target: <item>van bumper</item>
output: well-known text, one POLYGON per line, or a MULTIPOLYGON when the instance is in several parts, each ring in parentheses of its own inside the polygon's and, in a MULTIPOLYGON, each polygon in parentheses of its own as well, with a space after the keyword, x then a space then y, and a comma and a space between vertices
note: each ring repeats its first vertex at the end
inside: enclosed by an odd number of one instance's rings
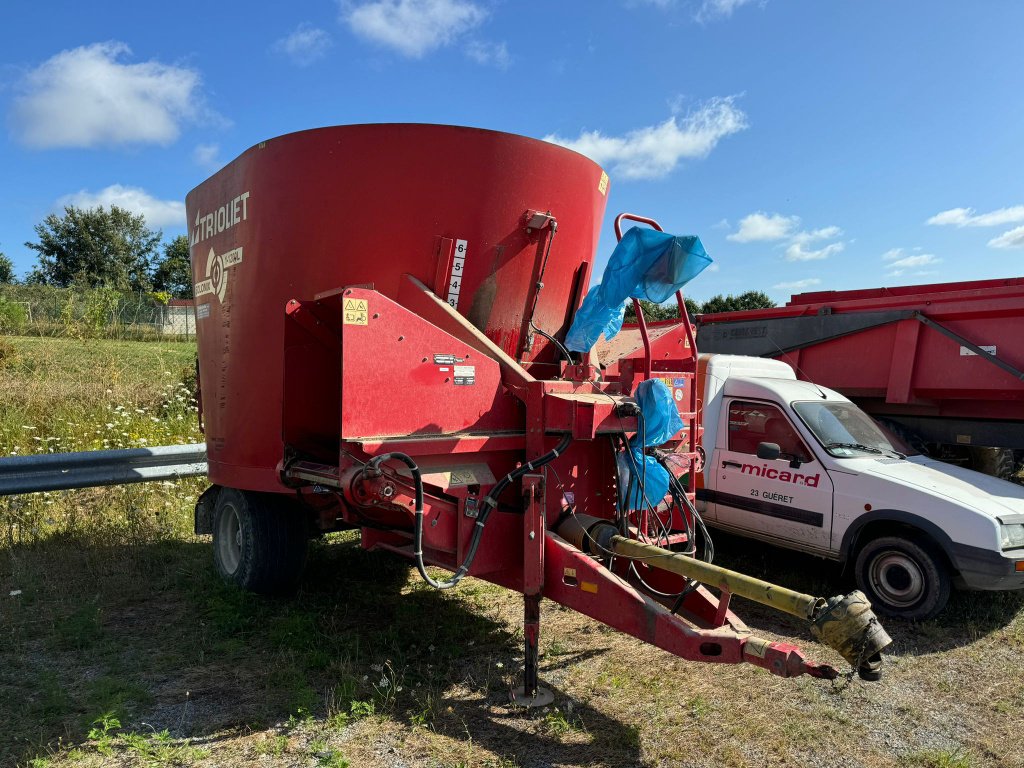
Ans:
POLYGON ((958 585, 969 590, 1009 590, 1024 589, 1024 571, 1019 563, 1024 563, 1024 548, 1000 551, 989 550, 961 545, 954 545, 951 554, 954 566, 959 574, 958 585))

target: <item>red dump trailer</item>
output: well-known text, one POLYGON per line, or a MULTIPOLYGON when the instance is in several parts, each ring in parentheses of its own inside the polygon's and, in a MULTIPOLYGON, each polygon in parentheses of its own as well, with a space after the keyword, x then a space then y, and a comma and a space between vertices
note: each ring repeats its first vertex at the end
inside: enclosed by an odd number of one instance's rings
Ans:
POLYGON ((791 364, 800 377, 838 391, 912 443, 923 444, 936 456, 1005 477, 1017 469, 1024 451, 1024 278, 1004 279, 843 291, 823 291, 795 294, 785 306, 772 309, 712 314, 699 317, 697 337, 701 351, 772 357, 791 364))
POLYGON ((608 175, 590 159, 548 143, 487 130, 431 125, 362 125, 319 129, 282 136, 254 146, 187 195, 196 307, 202 418, 212 485, 196 505, 196 532, 213 535, 215 563, 226 580, 263 593, 296 586, 310 535, 344 528, 360 530, 362 546, 407 557, 431 586, 449 589, 469 574, 524 593, 526 671, 519 701, 542 703, 536 669, 541 595, 689 660, 730 663, 749 662, 780 675, 835 676, 836 669, 808 661, 794 645, 758 639, 729 608, 730 594, 742 594, 807 618, 813 631, 871 678, 888 639, 860 593, 827 601, 785 590, 714 566, 696 556, 698 517, 693 506, 699 412, 694 388, 697 356, 688 318, 617 360, 601 374, 594 359, 574 358, 559 345, 587 290, 609 186, 608 175), (658 450, 658 460, 672 467, 674 493, 637 510, 623 508, 621 461, 643 415, 632 394, 649 377, 667 381, 685 428, 658 450), (454 573, 443 579, 431 565, 454 573))

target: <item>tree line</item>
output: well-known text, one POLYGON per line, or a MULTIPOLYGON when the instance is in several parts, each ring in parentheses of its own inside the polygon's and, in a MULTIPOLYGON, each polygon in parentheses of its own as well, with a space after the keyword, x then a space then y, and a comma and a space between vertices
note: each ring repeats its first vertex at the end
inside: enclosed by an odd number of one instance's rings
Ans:
MULTIPOLYGON (((176 298, 192 298, 192 283, 188 238, 182 234, 161 245, 162 233, 148 228, 142 215, 132 213, 115 205, 107 209, 101 207, 86 209, 68 206, 62 215, 52 214, 34 228, 39 242, 25 242, 26 247, 37 252, 38 263, 25 279, 25 283, 60 287, 111 288, 123 292, 162 292, 176 298)), ((749 291, 738 295, 717 295, 702 303, 686 298, 686 307, 690 315, 775 307, 775 303, 762 291, 749 291)), ((641 299, 645 319, 655 321, 679 317, 675 300, 662 305, 641 299)), ((16 282, 13 263, 0 251, 0 284, 16 282)), ((625 322, 636 322, 631 303, 626 310, 625 322)))
MULTIPOLYGON (((748 291, 737 295, 716 295, 704 302, 698 302, 690 298, 685 298, 686 309, 691 318, 699 314, 707 314, 723 312, 773 308, 777 304, 763 291, 748 291)), ((640 302, 646 321, 654 321, 679 318, 678 304, 674 299, 664 304, 659 304, 643 299, 640 302)), ((626 306, 625 323, 636 323, 636 317, 632 302, 626 306)))
MULTIPOLYGON (((65 207, 63 215, 51 214, 34 227, 38 242, 25 242, 26 247, 36 252, 38 263, 25 278, 25 284, 48 285, 63 288, 109 288, 122 292, 160 292, 176 298, 189 298, 193 295, 188 239, 184 234, 162 244, 162 232, 147 228, 144 216, 113 205, 108 209, 101 206, 94 208, 65 207)), ((12 261, 0 251, 0 283, 17 283, 12 261)))

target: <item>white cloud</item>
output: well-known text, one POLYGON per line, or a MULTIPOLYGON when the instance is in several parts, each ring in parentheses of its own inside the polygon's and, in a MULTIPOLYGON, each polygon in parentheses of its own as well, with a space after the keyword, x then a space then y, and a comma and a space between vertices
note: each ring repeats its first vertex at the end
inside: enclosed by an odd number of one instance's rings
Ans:
POLYGON ((818 285, 822 282, 817 278, 807 278, 801 280, 779 283, 773 286, 774 289, 785 290, 800 290, 818 285))
POLYGON ((777 213, 768 214, 759 210, 740 219, 739 230, 727 236, 728 240, 742 243, 784 241, 785 248, 784 257, 786 261, 808 261, 825 259, 844 250, 846 242, 834 242, 816 250, 806 247, 814 243, 834 239, 844 233, 839 227, 832 225, 812 230, 795 231, 801 221, 799 216, 787 216, 777 213))
POLYGON ((960 227, 970 226, 975 227, 996 226, 1024 222, 1024 205, 1015 206, 998 209, 987 213, 977 214, 973 208, 955 208, 938 213, 927 220, 925 224, 938 226, 949 225, 960 227))
POLYGON ((37 148, 72 147, 150 143, 167 145, 179 138, 181 122, 195 119, 201 108, 199 91, 200 75, 194 70, 152 61, 134 64, 123 63, 123 58, 130 54, 128 46, 119 42, 105 42, 62 51, 28 73, 20 85, 23 94, 14 100, 11 119, 14 134, 22 144, 37 148))
POLYGON ((114 184, 96 192, 84 190, 64 196, 57 201, 56 207, 74 206, 81 208, 109 207, 114 205, 145 217, 146 224, 151 227, 185 227, 185 207, 182 201, 157 199, 141 188, 123 186, 119 184, 114 184))
POLYGON ((225 165, 220 158, 220 148, 218 144, 199 144, 194 149, 192 155, 194 162, 201 167, 207 170, 215 170, 225 165))
POLYGON ((509 68, 511 58, 505 42, 494 43, 481 41, 471 41, 465 48, 466 56, 480 65, 493 66, 503 71, 509 68))
POLYGON ((796 231, 801 221, 799 216, 788 216, 777 213, 768 214, 762 211, 758 211, 741 218, 737 232, 727 235, 728 240, 741 243, 782 241, 778 247, 785 246, 784 257, 786 261, 796 262, 822 260, 845 250, 846 242, 834 242, 817 249, 807 247, 814 243, 834 239, 844 233, 838 226, 832 225, 817 229, 796 231))
POLYGON ((834 238, 842 234, 842 230, 838 227, 834 225, 815 230, 799 232, 793 235, 792 242, 797 244, 802 245, 834 238))
POLYGON ((932 254, 919 254, 905 257, 892 262, 889 266, 893 269, 904 269, 908 268, 921 267, 941 262, 941 259, 932 254))
POLYGON ((1024 248, 1024 225, 1007 231, 988 242, 989 247, 1001 249, 1024 248))
POLYGON ((845 249, 845 243, 841 242, 832 243, 817 250, 812 250, 805 248, 806 241, 802 242, 795 239, 787 246, 784 256, 785 260, 790 261, 803 261, 822 260, 839 253, 845 249))
POLYGON ((553 135, 544 136, 544 140, 570 148, 606 166, 616 175, 625 179, 646 179, 663 177, 675 169, 682 159, 701 158, 707 156, 723 138, 748 127, 746 116, 734 103, 735 97, 713 98, 684 118, 671 117, 661 124, 633 130, 621 137, 605 136, 598 131, 583 131, 577 139, 566 139, 553 135))
POLYGON ((735 10, 754 1, 755 0, 704 0, 695 15, 695 20, 701 22, 730 17, 735 10))
POLYGON ((918 253, 919 248, 914 249, 915 253, 909 253, 903 248, 894 248, 885 252, 882 256, 882 260, 890 262, 886 267, 890 270, 888 276, 900 276, 911 270, 915 270, 914 274, 919 275, 933 274, 932 272, 920 270, 923 267, 938 264, 944 261, 935 255, 926 253, 918 253))
POLYGON ((785 239, 799 223, 800 219, 796 216, 785 216, 776 213, 768 214, 758 211, 741 219, 738 231, 727 236, 728 240, 736 242, 772 241, 785 239))
POLYGON ((305 22, 299 24, 292 33, 276 41, 271 49, 290 58, 294 64, 301 67, 308 66, 325 55, 332 43, 330 35, 325 31, 305 22))
MULTIPOLYGON (((927 225, 951 225, 959 227, 989 227, 1024 222, 1024 204, 997 209, 983 214, 977 214, 973 208, 954 208, 939 213, 927 220, 927 225)), ((989 248, 1006 249, 1024 247, 1024 225, 1009 230, 988 241, 989 248)))
POLYGON ((485 10, 470 0, 376 0, 353 5, 345 0, 341 0, 342 18, 354 33, 367 39, 393 49, 410 58, 420 58, 433 50, 450 44, 463 34, 481 24, 487 15, 485 10))

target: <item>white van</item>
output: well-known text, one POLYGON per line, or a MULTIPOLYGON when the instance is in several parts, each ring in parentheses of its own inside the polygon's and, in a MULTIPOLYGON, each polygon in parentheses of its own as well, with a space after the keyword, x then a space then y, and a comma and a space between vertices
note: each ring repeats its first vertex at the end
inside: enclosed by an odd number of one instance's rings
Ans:
POLYGON ((1024 588, 1024 487, 927 458, 900 453, 870 417, 841 394, 797 379, 790 365, 771 359, 715 354, 701 356, 698 384, 703 395, 703 440, 706 462, 698 483, 698 506, 709 526, 851 564, 858 584, 879 613, 917 620, 933 617, 945 606, 953 586, 969 589, 995 590, 1024 588))

